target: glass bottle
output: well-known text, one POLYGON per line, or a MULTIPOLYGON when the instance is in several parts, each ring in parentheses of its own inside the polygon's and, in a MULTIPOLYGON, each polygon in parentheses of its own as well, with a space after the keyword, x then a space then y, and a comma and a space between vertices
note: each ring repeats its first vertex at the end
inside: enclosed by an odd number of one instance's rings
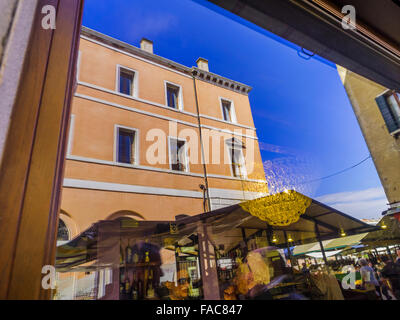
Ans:
POLYGON ((132 262, 132 249, 129 244, 129 241, 128 244, 126 248, 126 264, 131 264, 132 262))
POLYGON ((137 282, 136 277, 134 273, 133 277, 132 290, 131 288, 132 292, 131 296, 132 300, 138 300, 139 298, 139 293, 138 280, 137 282))

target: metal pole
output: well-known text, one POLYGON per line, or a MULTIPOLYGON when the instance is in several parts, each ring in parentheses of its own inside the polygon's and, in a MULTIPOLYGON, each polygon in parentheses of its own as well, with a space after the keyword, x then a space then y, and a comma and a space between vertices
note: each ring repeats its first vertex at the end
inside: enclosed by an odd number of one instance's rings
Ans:
POLYGON ((241 228, 242 235, 243 241, 245 245, 244 251, 244 255, 243 253, 244 257, 242 258, 246 258, 247 254, 249 249, 248 250, 248 245, 246 237, 245 228, 241 228))
POLYGON ((208 211, 211 211, 211 201, 209 192, 209 188, 207 170, 205 155, 203 142, 202 131, 200 113, 198 96, 196 83, 196 79, 194 74, 192 74, 194 88, 197 117, 199 133, 200 142, 202 159, 203 163, 204 177, 206 191, 207 195, 208 211))
POLYGON ((273 233, 272 226, 271 227, 268 223, 267 226, 267 235, 268 245, 271 246, 272 246, 273 243, 272 240, 273 233))
POLYGON ((317 222, 315 220, 315 230, 318 241, 320 245, 321 250, 323 257, 323 259, 325 263, 326 269, 328 265, 326 256, 322 241, 321 240, 320 234, 317 222))

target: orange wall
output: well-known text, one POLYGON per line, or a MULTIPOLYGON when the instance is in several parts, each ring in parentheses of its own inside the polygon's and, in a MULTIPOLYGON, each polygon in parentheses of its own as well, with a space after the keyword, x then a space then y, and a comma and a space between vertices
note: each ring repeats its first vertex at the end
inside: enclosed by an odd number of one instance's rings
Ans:
MULTIPOLYGON (((73 102, 72 112, 74 116, 70 156, 84 158, 95 161, 107 161, 106 165, 73 159, 67 160, 65 178, 161 188, 165 188, 201 192, 199 185, 204 184, 203 167, 200 163, 201 151, 199 146, 197 151, 198 159, 197 163, 190 163, 190 174, 182 174, 171 172, 167 154, 167 164, 150 164, 146 158, 146 152, 153 141, 145 141, 149 131, 155 128, 159 128, 169 135, 169 121, 145 114, 139 112, 144 112, 185 122, 177 124, 178 133, 185 129, 192 129, 197 133, 196 142, 200 147, 199 132, 193 78, 161 67, 82 39, 80 50, 80 64, 77 94, 73 102), (139 165, 163 170, 167 172, 157 172, 135 167, 124 167, 115 163, 115 125, 139 129, 139 165), (139 76, 138 99, 124 96, 116 92, 116 69, 117 64, 136 70, 139 76), (183 92, 184 112, 165 107, 165 80, 181 85, 183 92)), ((78 227, 80 232, 99 220, 106 219, 114 213, 123 210, 134 211, 148 220, 173 220, 177 214, 198 214, 203 212, 203 199, 80 189, 65 187, 62 196, 62 209, 78 227)), ((196 79, 200 114, 223 120, 219 97, 233 100, 238 124, 254 128, 248 96, 196 79)), ((238 125, 201 117, 201 124, 229 131, 238 130, 246 135, 256 136, 255 130, 248 130, 238 125)), ((230 163, 224 163, 225 151, 221 148, 220 156, 221 164, 207 164, 208 174, 232 177, 230 163)), ((210 188, 240 190, 244 187, 241 181, 214 177, 209 179, 210 188)), ((254 143, 254 160, 256 164, 256 171, 248 175, 252 179, 265 179, 257 140, 247 140, 254 143)), ((231 138, 232 134, 219 132, 222 146, 225 139, 231 138)), ((246 143, 245 137, 236 136, 237 139, 246 143)), ((164 141, 168 149, 168 140, 164 141)))

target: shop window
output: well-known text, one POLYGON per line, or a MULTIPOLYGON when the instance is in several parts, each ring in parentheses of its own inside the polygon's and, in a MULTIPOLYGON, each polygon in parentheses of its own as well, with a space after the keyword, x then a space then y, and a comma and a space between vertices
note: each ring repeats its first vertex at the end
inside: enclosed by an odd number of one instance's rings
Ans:
POLYGON ((230 157, 230 162, 232 174, 234 177, 243 178, 247 176, 246 168, 245 165, 245 161, 243 153, 244 145, 239 141, 235 139, 230 139, 232 140, 227 141, 229 155, 230 157))
POLYGON ((168 107, 181 110, 183 106, 182 97, 182 91, 180 87, 180 86, 169 83, 166 82, 166 103, 168 107))
POLYGON ((171 138, 169 141, 170 153, 170 159, 171 169, 175 171, 189 171, 188 168, 188 159, 186 147, 186 142, 185 140, 175 139, 171 138))
POLYGON ((135 83, 137 79, 136 78, 137 76, 135 71, 126 68, 118 67, 119 78, 118 83, 118 91, 123 94, 131 96, 136 96, 137 83, 135 83))
POLYGON ((223 120, 229 122, 236 123, 236 116, 235 114, 233 102, 225 99, 220 99, 221 106, 222 110, 223 120))
POLYGON ((389 133, 394 134, 400 133, 400 93, 393 91, 389 91, 384 94, 376 98, 376 101, 387 126, 389 133))
POLYGON ((137 143, 137 130, 133 129, 125 128, 121 127, 117 127, 117 160, 119 163, 132 164, 137 164, 137 149, 136 151, 137 143))

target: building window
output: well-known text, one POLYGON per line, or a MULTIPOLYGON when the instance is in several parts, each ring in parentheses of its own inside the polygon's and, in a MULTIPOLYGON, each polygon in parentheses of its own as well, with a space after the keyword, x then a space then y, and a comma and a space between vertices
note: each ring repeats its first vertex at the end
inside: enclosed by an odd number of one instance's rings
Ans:
POLYGON ((231 122, 231 103, 227 101, 222 101, 223 116, 225 121, 231 122))
POLYGON ((171 169, 175 171, 188 171, 188 159, 186 146, 186 142, 187 141, 178 139, 172 138, 171 137, 169 141, 170 153, 170 159, 171 169))
POLYGON ((57 233, 57 241, 68 241, 70 237, 68 228, 67 227, 63 220, 59 219, 59 221, 57 233))
POLYGON ((230 157, 230 162, 232 174, 235 177, 239 178, 243 178, 247 177, 247 174, 245 165, 245 161, 243 153, 244 146, 241 142, 235 139, 230 139, 232 140, 227 141, 229 155, 230 157))
POLYGON ((182 104, 183 106, 182 99, 182 94, 180 86, 175 85, 170 83, 166 83, 166 103, 168 107, 176 109, 182 109, 182 104))
POLYGON ((118 127, 117 130, 117 137, 118 141, 117 146, 117 160, 119 163, 132 164, 136 164, 136 149, 137 131, 135 130, 118 127))
POLYGON ((234 110, 233 102, 225 99, 220 99, 221 106, 222 110, 223 120, 229 122, 236 123, 236 116, 234 110))
POLYGON ((400 93, 393 91, 389 91, 384 94, 376 98, 376 101, 387 126, 389 133, 394 134, 400 132, 400 93))
POLYGON ((136 78, 137 76, 135 71, 125 68, 118 66, 118 77, 119 75, 118 84, 118 91, 123 94, 131 96, 136 96, 136 86, 137 86, 136 82, 136 78))

